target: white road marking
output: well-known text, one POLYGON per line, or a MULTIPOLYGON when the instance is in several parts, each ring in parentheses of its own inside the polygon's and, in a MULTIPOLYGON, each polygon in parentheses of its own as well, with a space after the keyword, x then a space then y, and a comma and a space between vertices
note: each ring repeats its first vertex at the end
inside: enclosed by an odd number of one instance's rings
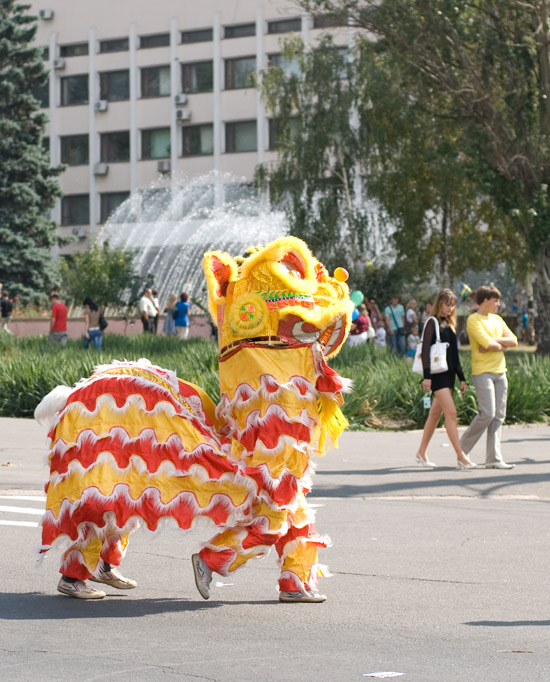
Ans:
POLYGON ((37 522, 15 521, 8 521, 0 520, 0 525, 3 526, 16 526, 35 527, 39 527, 39 523, 37 522))
POLYGON ((0 512, 6 512, 15 513, 28 514, 43 515, 45 510, 34 508, 20 507, 4 506, 0 505, 0 512))

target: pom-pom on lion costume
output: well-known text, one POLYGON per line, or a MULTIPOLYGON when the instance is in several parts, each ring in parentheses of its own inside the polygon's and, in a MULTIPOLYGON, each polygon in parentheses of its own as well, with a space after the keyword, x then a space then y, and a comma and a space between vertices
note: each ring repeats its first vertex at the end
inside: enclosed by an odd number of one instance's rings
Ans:
POLYGON ((217 407, 200 388, 177 378, 173 372, 142 362, 120 362, 98 367, 90 377, 79 382, 73 390, 59 386, 37 407, 36 419, 49 422, 51 443, 46 510, 42 524, 42 554, 55 545, 65 546, 60 572, 79 586, 88 578, 117 587, 135 587, 134 582, 108 572, 121 563, 131 532, 140 526, 154 532, 168 521, 186 531, 205 518, 220 529, 193 559, 197 588, 206 599, 213 570, 226 577, 251 558, 265 555, 274 544, 280 560, 279 597, 285 601, 322 601, 316 592, 317 580, 324 570, 317 563, 317 548, 327 546, 328 539, 317 536, 305 496, 310 489, 312 469, 311 456, 322 454, 347 426, 340 407, 347 382, 327 366, 325 358, 337 352, 348 334, 353 307, 346 284, 331 277, 301 240, 287 236, 261 248, 250 249, 246 258, 235 259, 218 251, 204 255, 210 311, 218 327, 221 400, 217 407))

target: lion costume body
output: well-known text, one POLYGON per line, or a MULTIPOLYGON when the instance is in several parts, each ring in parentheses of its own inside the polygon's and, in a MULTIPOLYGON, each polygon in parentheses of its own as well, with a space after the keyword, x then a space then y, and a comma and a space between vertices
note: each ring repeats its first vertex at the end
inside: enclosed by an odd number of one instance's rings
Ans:
POLYGON ((204 255, 210 310, 219 330, 219 368, 221 399, 217 407, 200 388, 177 378, 174 373, 152 365, 147 361, 114 363, 97 369, 73 389, 58 387, 37 407, 36 419, 49 422, 51 444, 46 510, 42 523, 42 554, 55 545, 64 546, 60 573, 82 581, 96 575, 102 561, 118 567, 127 548, 130 532, 141 526, 154 532, 167 522, 187 531, 205 518, 219 529, 199 554, 210 569, 225 576, 275 545, 281 565, 280 591, 314 589, 322 570, 317 562, 317 550, 329 542, 316 533, 305 497, 310 488, 312 471, 311 455, 323 454, 329 441, 334 443, 347 424, 339 408, 347 383, 326 365, 326 357, 336 353, 348 334, 352 309, 346 285, 330 276, 300 240, 288 237, 251 251, 249 257, 237 260, 219 251, 204 255))

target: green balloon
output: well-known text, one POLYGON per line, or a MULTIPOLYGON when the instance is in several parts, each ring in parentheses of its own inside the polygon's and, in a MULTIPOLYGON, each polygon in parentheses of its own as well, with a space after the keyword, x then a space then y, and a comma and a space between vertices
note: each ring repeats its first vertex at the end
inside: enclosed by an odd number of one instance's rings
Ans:
POLYGON ((364 296, 362 292, 358 290, 355 290, 351 292, 350 297, 351 301, 357 306, 361 304, 364 300, 364 296))

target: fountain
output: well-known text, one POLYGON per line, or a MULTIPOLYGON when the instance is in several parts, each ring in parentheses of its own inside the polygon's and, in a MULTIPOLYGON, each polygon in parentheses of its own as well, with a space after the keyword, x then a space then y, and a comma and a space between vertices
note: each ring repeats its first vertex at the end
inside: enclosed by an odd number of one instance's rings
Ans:
POLYGON ((123 246, 136 251, 135 268, 143 283, 150 282, 159 293, 159 298, 163 304, 171 293, 179 294, 185 290, 196 303, 205 296, 205 282, 201 264, 203 254, 209 250, 225 250, 234 256, 241 254, 251 245, 264 244, 289 232, 284 213, 270 210, 269 205, 259 197, 254 188, 231 175, 212 172, 189 180, 183 177, 173 178, 168 185, 162 178, 148 188, 132 194, 110 217, 98 234, 98 242, 108 241, 111 247, 123 246))

